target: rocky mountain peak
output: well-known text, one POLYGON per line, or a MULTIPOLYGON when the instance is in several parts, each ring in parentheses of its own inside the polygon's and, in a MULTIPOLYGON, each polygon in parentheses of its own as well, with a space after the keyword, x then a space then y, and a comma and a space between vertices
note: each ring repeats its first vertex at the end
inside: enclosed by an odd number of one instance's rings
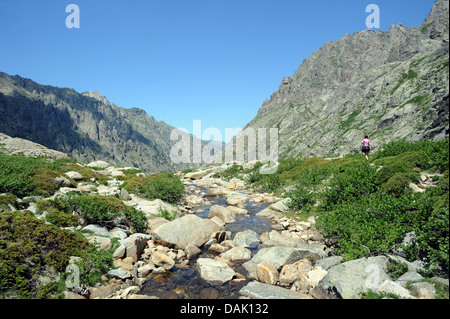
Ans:
POLYGON ((297 71, 290 77, 284 77, 277 91, 264 102, 257 115, 246 127, 279 127, 280 154, 284 156, 338 156, 359 148, 359 138, 367 134, 373 135, 380 143, 401 138, 418 139, 424 138, 439 139, 448 137, 448 40, 448 0, 438 0, 422 26, 407 27, 400 24, 391 26, 389 30, 366 30, 345 35, 339 40, 326 43, 302 62, 297 71))
POLYGON ((436 0, 436 1, 431 11, 425 20, 422 26, 422 30, 432 39, 436 39, 440 38, 448 43, 449 39, 449 0, 436 0))

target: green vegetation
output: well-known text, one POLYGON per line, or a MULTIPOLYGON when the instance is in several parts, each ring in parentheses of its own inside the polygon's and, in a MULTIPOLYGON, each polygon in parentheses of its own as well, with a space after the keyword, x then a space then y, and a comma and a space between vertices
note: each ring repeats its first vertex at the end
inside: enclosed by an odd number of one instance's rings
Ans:
POLYGON ((77 164, 75 160, 71 159, 66 159, 50 160, 43 158, 31 158, 20 156, 16 156, 0 155, 0 193, 8 193, 16 195, 18 197, 22 197, 35 195, 46 196, 52 195, 59 187, 55 179, 61 176, 69 180, 75 187, 77 183, 63 174, 70 171, 76 171, 82 174, 86 181, 92 178, 98 180, 101 184, 105 184, 109 177, 97 173, 90 169, 77 164))
POLYGON ((221 172, 216 173, 215 176, 215 177, 220 178, 222 178, 229 181, 230 180, 233 178, 238 177, 239 175, 243 170, 243 169, 242 165, 239 165, 235 163, 233 163, 233 165, 229 168, 221 172))
POLYGON ((145 177, 134 176, 126 180, 122 187, 128 191, 151 200, 159 199, 174 204, 181 200, 184 195, 184 185, 179 178, 170 174, 160 173, 145 177))
POLYGON ((425 33, 431 25, 431 23, 427 23, 429 24, 426 24, 420 27, 420 31, 423 33, 425 33))
POLYGON ((31 212, 27 211, 24 212, 17 211, 13 212, 5 212, 0 214, 0 287, 4 290, 14 290, 16 294, 24 298, 29 298, 36 297, 38 293, 36 279, 47 266, 53 267, 56 271, 63 272, 68 264, 70 256, 75 256, 84 257, 89 245, 86 239, 82 236, 66 230, 62 230, 52 225, 45 224, 43 221, 37 219, 31 212))
MULTIPOLYGON (((80 269, 80 283, 93 286, 101 282, 101 277, 113 266, 112 255, 117 246, 117 238, 112 239, 112 247, 108 250, 98 249, 97 245, 88 242, 82 233, 62 229, 61 227, 73 227, 86 224, 96 224, 110 229, 120 225, 134 232, 145 233, 148 228, 148 222, 144 213, 136 208, 125 205, 123 201, 116 197, 76 192, 70 192, 51 199, 40 200, 36 203, 37 211, 36 217, 31 211, 16 211, 28 208, 28 202, 37 198, 23 199, 27 196, 35 196, 48 197, 56 192, 60 186, 58 180, 64 177, 75 187, 77 183, 63 174, 70 171, 76 171, 83 175, 83 182, 90 183, 94 180, 101 184, 106 184, 110 177, 79 164, 73 159, 54 160, 43 158, 30 158, 19 156, 0 155, 0 297, 13 298, 58 298, 66 287, 65 281, 71 273, 65 272, 70 260, 80 269), (44 219, 37 219, 37 215, 41 215, 44 219)), ((174 203, 184 195, 184 184, 172 174, 158 174, 147 177, 135 176, 142 170, 130 169, 124 171, 125 185, 151 199, 158 198, 174 203)), ((177 217, 163 210, 162 215, 172 218, 177 217)))
POLYGON ((417 78, 418 74, 415 71, 409 70, 408 73, 402 73, 401 78, 395 87, 392 89, 391 94, 394 94, 396 90, 406 82, 409 80, 411 80, 417 78))
POLYGON ((165 209, 160 208, 159 210, 159 214, 156 216, 164 218, 170 221, 171 220, 175 219, 177 216, 177 212, 175 211, 172 213, 165 209))
POLYGON ((318 158, 281 160, 276 173, 262 178, 258 175, 256 170, 250 171, 248 181, 253 182, 252 187, 273 191, 279 195, 291 198, 290 208, 300 214, 307 214, 312 211, 319 216, 317 226, 323 230, 322 234, 337 244, 337 253, 344 255, 345 260, 390 253, 394 247, 401 245, 405 234, 412 232, 416 234, 415 247, 403 247, 411 260, 423 259, 430 265, 439 266, 443 271, 448 271, 449 263, 449 202, 448 198, 449 180, 449 140, 438 142, 410 142, 402 140, 385 144, 372 158, 371 163, 367 162, 362 154, 350 154, 339 159, 329 160, 318 158), (418 184, 421 171, 442 175, 434 179, 438 185, 427 187, 423 193, 414 193, 409 187, 410 182, 418 184), (283 192, 288 185, 292 190, 283 192))
POLYGON ((341 129, 346 129, 350 127, 355 120, 358 115, 362 112, 362 109, 358 109, 353 112, 348 116, 347 120, 343 121, 340 123, 341 129))
POLYGON ((96 224, 110 228, 121 223, 132 228, 133 232, 145 232, 148 226, 147 220, 144 213, 126 205, 119 199, 115 197, 107 197, 103 196, 82 194, 73 192, 65 196, 59 196, 52 200, 39 201, 37 205, 40 210, 49 212, 46 217, 47 221, 51 222, 62 227, 74 226, 80 218, 89 224, 96 224))

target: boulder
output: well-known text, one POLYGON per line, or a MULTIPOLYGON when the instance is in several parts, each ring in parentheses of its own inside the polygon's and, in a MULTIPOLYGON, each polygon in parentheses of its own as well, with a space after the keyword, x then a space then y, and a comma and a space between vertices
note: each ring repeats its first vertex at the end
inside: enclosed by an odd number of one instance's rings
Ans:
POLYGON ((245 203, 248 199, 248 196, 242 193, 236 192, 231 192, 233 193, 229 193, 226 197, 226 201, 227 205, 237 205, 241 203, 245 203))
POLYGON ((179 248, 184 249, 191 244, 197 247, 200 247, 210 239, 211 235, 219 230, 219 226, 214 222, 208 219, 203 219, 194 215, 187 215, 167 223, 165 223, 154 229, 152 233, 155 240, 166 243, 170 245, 173 245, 179 248))
POLYGON ((387 267, 388 259, 384 256, 378 256, 348 261, 330 268, 327 274, 318 284, 315 288, 319 294, 327 294, 330 292, 340 298, 347 299, 359 299, 362 293, 366 292, 369 290, 376 290, 382 283, 390 278, 387 273, 387 267))
POLYGON ((164 268, 166 270, 170 270, 175 264, 175 262, 171 257, 164 253, 160 251, 154 251, 152 254, 152 255, 151 259, 154 265, 164 268))
POLYGON ((307 273, 307 277, 312 288, 313 288, 326 276, 328 272, 320 267, 318 267, 312 270, 307 273))
POLYGON ((127 299, 127 297, 134 294, 138 294, 140 292, 140 288, 137 286, 130 286, 124 290, 120 296, 124 299, 127 299))
POLYGON ((93 162, 92 162, 86 165, 87 167, 96 168, 106 168, 110 166, 111 165, 104 161, 95 161, 93 162))
POLYGON ((218 217, 221 220, 225 223, 230 224, 228 223, 233 223, 237 220, 235 220, 235 216, 225 207, 217 205, 214 205, 210 207, 208 218, 218 217))
POLYGON ((271 285, 276 285, 279 278, 279 274, 277 269, 274 267, 264 262, 257 264, 256 277, 260 282, 265 283, 271 285))
POLYGON ((113 269, 108 272, 108 275, 114 278, 118 278, 124 280, 133 277, 131 273, 128 271, 121 269, 113 269))
POLYGON ((264 218, 270 219, 276 216, 277 215, 277 211, 274 210, 269 207, 266 208, 255 214, 255 215, 259 217, 264 218))
POLYGON ((269 208, 276 211, 281 212, 286 212, 291 210, 288 205, 290 203, 291 199, 290 198, 286 198, 284 199, 279 201, 275 203, 270 205, 269 208))
MULTIPOLYGON (((269 246, 274 246, 295 247, 302 247, 308 244, 303 240, 304 239, 291 237, 287 234, 286 233, 282 234, 274 230, 267 235, 261 236, 261 240, 264 245, 269 246)), ((318 245, 320 244, 315 244, 318 245)))
POLYGON ((327 270, 332 267, 336 265, 342 261, 343 259, 343 257, 339 256, 332 256, 317 260, 314 265, 316 266, 314 267, 320 267, 324 270, 327 270))
POLYGON ((70 178, 76 181, 79 181, 84 179, 83 175, 81 173, 74 171, 68 171, 70 172, 66 172, 65 175, 70 178))
POLYGON ((306 259, 304 259, 291 264, 285 265, 281 268, 279 279, 280 285, 285 286, 290 285, 301 278, 301 277, 306 276, 308 272, 312 270, 312 262, 306 259))
POLYGON ((184 252, 186 256, 186 258, 190 259, 195 257, 199 255, 201 252, 201 250, 197 247, 194 245, 188 245, 184 250, 184 252))
POLYGON ((196 267, 197 271, 200 277, 211 284, 219 283, 222 284, 232 279, 235 275, 235 273, 226 263, 219 261, 207 258, 200 258, 197 260, 196 267))
POLYGON ((97 250, 108 250, 112 247, 112 243, 110 238, 99 236, 89 236, 87 238, 89 242, 90 243, 98 246, 97 250))
POLYGON ((160 214, 161 210, 165 210, 172 214, 178 213, 177 208, 159 199, 151 201, 140 198, 134 194, 130 194, 131 200, 123 202, 128 206, 135 206, 137 209, 142 211, 148 218, 152 218, 160 214))
POLYGON ((136 234, 133 234, 127 238, 121 241, 121 245, 127 246, 126 247, 126 257, 131 257, 135 263, 139 259, 146 246, 148 241, 150 240, 151 236, 150 236, 146 234, 134 233, 136 234))
POLYGON ((66 178, 62 176, 58 176, 60 177, 57 177, 52 181, 56 184, 61 187, 73 187, 73 185, 71 181, 66 178))
POLYGON ((113 177, 126 177, 126 176, 122 171, 118 170, 115 170, 113 171, 109 174, 113 177))
POLYGON ((97 225, 93 224, 89 224, 91 225, 88 225, 83 228, 82 227, 82 232, 87 232, 92 233, 99 236, 108 237, 112 238, 113 236, 105 227, 101 227, 97 225))
POLYGON ((253 248, 257 247, 260 242, 259 237, 257 233, 251 230, 247 230, 240 232, 236 233, 236 234, 233 240, 236 244, 237 245, 241 247, 246 247, 253 248))
POLYGON ((251 259, 251 251, 246 248, 242 247, 234 247, 225 252, 220 255, 220 257, 224 258, 232 262, 243 262, 247 261, 251 259))
POLYGON ((257 265, 262 262, 265 262, 270 265, 278 269, 287 264, 291 264, 296 262, 302 259, 307 259, 313 262, 317 260, 326 256, 326 253, 322 250, 315 248, 314 249, 314 245, 306 245, 302 248, 284 247, 278 246, 260 249, 254 257, 249 261, 243 264, 244 269, 246 269, 249 274, 250 278, 255 279, 256 275, 257 265))
POLYGON ((402 286, 402 287, 406 287, 406 284, 410 281, 420 281, 424 279, 418 272, 414 271, 408 271, 398 278, 396 282, 402 286))
POLYGON ((125 201, 131 200, 131 197, 127 190, 124 188, 121 190, 120 197, 122 200, 127 200, 125 201))
POLYGON ((205 170, 199 171, 187 173, 184 177, 187 178, 194 180, 200 179, 208 175, 209 174, 213 173, 213 169, 207 169, 205 170))
POLYGON ((236 217, 243 216, 247 216, 248 214, 248 210, 243 208, 241 208, 234 206, 229 206, 228 205, 227 210, 231 213, 236 217))
POLYGON ((418 297, 418 298, 425 299, 434 299, 436 294, 436 289, 434 285, 427 282, 418 282, 410 285, 410 289, 416 293, 418 297))
POLYGON ((403 299, 415 299, 412 295, 411 297, 409 290, 403 287, 399 284, 387 279, 380 285, 376 291, 379 293, 393 294, 398 296, 403 299))
POLYGON ((240 290, 240 294, 248 298, 255 299, 312 299, 312 297, 300 292, 294 291, 277 286, 272 285, 263 283, 256 281, 252 281, 245 286, 240 290))

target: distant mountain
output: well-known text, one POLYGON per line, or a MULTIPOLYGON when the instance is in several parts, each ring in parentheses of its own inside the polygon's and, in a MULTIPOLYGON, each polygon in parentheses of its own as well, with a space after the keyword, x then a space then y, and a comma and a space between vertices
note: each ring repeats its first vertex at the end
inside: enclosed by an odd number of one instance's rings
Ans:
POLYGON ((420 140, 425 139, 440 140, 449 136, 449 0, 437 0, 422 26, 408 28, 401 25, 392 25, 388 31, 376 31, 368 30, 347 34, 337 41, 326 43, 303 62, 293 76, 284 78, 279 88, 269 99, 264 102, 257 115, 244 129, 268 128, 275 127, 279 129, 279 153, 280 157, 313 156, 339 156, 358 149, 365 134, 369 134, 376 147, 386 142, 403 138, 410 140, 420 140))
POLYGON ((173 127, 163 122, 157 121, 143 110, 136 108, 128 109, 116 106, 98 92, 89 92, 79 93, 72 89, 41 85, 29 79, 0 72, 0 132, 13 137, 23 138, 69 155, 85 163, 97 160, 104 160, 116 165, 137 167, 150 171, 175 171, 192 166, 188 164, 174 164, 170 158, 170 150, 177 141, 171 141, 170 137, 173 127))

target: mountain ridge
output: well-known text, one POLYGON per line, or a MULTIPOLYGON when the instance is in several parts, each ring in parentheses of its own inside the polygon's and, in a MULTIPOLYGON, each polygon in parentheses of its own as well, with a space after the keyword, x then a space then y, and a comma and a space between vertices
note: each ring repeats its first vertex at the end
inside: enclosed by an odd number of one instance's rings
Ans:
POLYGON ((275 127, 279 128, 280 149, 279 153, 281 157, 314 156, 338 156, 357 150, 364 134, 369 134, 377 146, 383 142, 405 138, 412 140, 428 139, 439 140, 448 137, 448 0, 437 0, 429 14, 422 25, 409 28, 400 25, 392 25, 388 31, 377 31, 367 30, 344 35, 340 40, 327 42, 303 61, 296 72, 292 75, 283 79, 277 91, 264 101, 255 118, 243 128, 262 128, 275 127))
POLYGON ((193 166, 188 163, 174 164, 169 157, 170 150, 176 141, 170 141, 170 134, 175 128, 163 122, 157 120, 143 110, 136 108, 129 109, 117 106, 98 92, 87 92, 79 93, 72 89, 39 84, 30 79, 23 78, 17 75, 11 76, 0 71, 0 132, 13 137, 23 138, 43 145, 51 149, 63 152, 83 162, 88 162, 103 159, 115 164, 140 167, 150 171, 175 171, 193 166))

